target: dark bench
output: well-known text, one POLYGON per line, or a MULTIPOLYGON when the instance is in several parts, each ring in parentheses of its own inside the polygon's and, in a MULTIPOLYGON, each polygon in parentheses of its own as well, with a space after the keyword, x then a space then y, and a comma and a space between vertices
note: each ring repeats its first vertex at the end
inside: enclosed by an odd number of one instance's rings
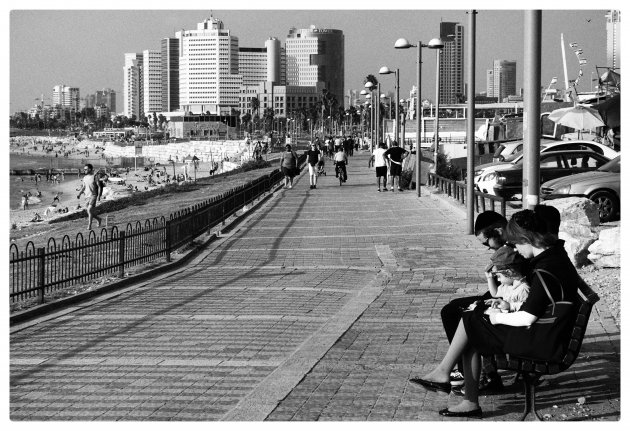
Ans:
POLYGON ((524 412, 520 420, 523 421, 532 411, 538 420, 543 420, 536 410, 536 400, 535 387, 541 376, 557 374, 566 370, 573 364, 579 354, 593 305, 601 298, 583 281, 579 285, 578 293, 577 314, 566 351, 563 358, 560 362, 535 361, 508 354, 498 354, 485 356, 488 360, 496 362, 497 369, 513 371, 517 372, 516 380, 520 377, 523 381, 525 393, 525 407, 524 412))

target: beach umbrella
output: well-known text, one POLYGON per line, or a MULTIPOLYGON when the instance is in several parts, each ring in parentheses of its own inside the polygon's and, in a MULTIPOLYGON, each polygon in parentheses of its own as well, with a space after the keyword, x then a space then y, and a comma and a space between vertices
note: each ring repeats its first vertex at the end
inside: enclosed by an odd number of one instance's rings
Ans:
POLYGON ((605 123, 607 127, 612 128, 616 128, 620 127, 620 94, 616 94, 616 95, 597 105, 593 106, 600 114, 605 123))
POLYGON ((591 130, 605 125, 599 113, 596 109, 591 108, 581 105, 577 105, 572 107, 556 109, 549 114, 548 119, 554 122, 574 129, 581 133, 584 130, 591 130))

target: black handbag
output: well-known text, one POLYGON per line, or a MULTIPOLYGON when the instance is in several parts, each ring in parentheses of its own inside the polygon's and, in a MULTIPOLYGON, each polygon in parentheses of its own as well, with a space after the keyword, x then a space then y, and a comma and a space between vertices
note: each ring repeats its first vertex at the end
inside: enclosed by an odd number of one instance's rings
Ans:
POLYGON ((515 328, 507 338, 504 347, 505 353, 528 359, 543 361, 560 362, 564 356, 569 340, 569 332, 575 317, 575 306, 573 302, 564 300, 564 291, 560 281, 555 275, 545 270, 537 269, 533 271, 538 277, 545 291, 551 302, 547 307, 545 313, 541 316, 529 327, 515 328), (560 286, 561 296, 560 301, 554 301, 544 280, 540 274, 542 272, 549 275, 555 279, 560 286))

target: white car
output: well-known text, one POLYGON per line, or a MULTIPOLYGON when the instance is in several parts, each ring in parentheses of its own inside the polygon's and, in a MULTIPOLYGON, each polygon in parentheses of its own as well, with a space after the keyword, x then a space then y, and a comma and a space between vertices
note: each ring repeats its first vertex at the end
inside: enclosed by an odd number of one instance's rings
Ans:
MULTIPOLYGON (((605 156, 609 159, 613 159, 619 155, 619 152, 603 144, 591 141, 578 140, 564 141, 554 141, 542 140, 540 152, 573 150, 588 149, 605 156)), ((488 184, 494 184, 494 176, 490 176, 497 168, 508 163, 517 163, 522 159, 523 155, 522 151, 501 162, 497 162, 479 165, 475 168, 474 177, 474 184, 479 191, 493 195, 492 186, 488 187, 488 184)))

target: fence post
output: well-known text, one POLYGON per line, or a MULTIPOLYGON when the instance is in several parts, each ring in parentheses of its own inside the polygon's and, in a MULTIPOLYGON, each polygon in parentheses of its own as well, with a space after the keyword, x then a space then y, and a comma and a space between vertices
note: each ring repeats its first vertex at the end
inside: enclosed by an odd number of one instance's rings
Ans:
POLYGON ((171 220, 170 220, 168 221, 167 221, 165 226, 166 246, 166 251, 165 249, 166 257, 166 262, 171 262, 171 249, 172 245, 171 234, 171 220))
POLYGON ((119 235, 119 256, 118 260, 119 264, 118 263, 119 269, 119 278, 124 278, 124 268, 125 260, 124 262, 125 246, 125 238, 126 234, 125 231, 121 231, 119 235))
POLYGON ((37 300, 38 304, 44 303, 45 283, 45 247, 41 247, 37 249, 38 263, 38 283, 37 300))

